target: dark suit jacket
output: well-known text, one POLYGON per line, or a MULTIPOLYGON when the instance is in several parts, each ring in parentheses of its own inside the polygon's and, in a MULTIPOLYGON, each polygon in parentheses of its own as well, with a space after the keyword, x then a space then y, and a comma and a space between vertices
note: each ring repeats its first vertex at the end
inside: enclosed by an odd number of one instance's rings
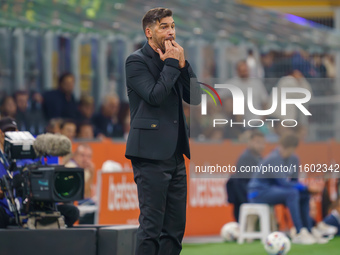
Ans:
POLYGON ((185 68, 179 69, 179 61, 175 59, 169 58, 163 61, 147 42, 143 47, 129 56, 126 61, 126 78, 131 117, 131 127, 127 142, 126 153, 127 158, 135 157, 148 159, 159 160, 169 159, 174 153, 176 149, 178 139, 180 134, 182 152, 190 159, 188 136, 188 129, 183 112, 182 99, 189 104, 200 104, 201 98, 201 91, 199 85, 195 82, 190 82, 190 78, 197 78, 187 61, 185 68))
POLYGON ((100 112, 96 114, 95 114, 92 119, 95 126, 96 132, 99 133, 103 134, 108 137, 112 137, 117 138, 122 137, 124 136, 124 132, 123 127, 120 122, 116 123, 113 123, 111 118, 106 117, 100 112))
POLYGON ((72 96, 70 101, 67 100, 64 93, 58 89, 54 90, 48 91, 43 94, 43 111, 47 120, 54 118, 76 119, 76 118, 78 114, 76 101, 73 95, 72 96))

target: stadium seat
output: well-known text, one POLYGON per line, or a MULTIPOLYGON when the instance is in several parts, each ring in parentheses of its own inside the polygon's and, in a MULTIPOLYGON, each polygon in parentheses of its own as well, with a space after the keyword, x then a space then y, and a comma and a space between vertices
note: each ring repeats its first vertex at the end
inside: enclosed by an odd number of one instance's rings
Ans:
POLYGON ((266 238, 271 232, 276 230, 276 225, 273 207, 268 206, 270 205, 264 204, 247 203, 241 205, 240 212, 240 233, 238 239, 238 243, 243 244, 245 239, 260 239, 264 243, 266 238), (254 231, 256 221, 250 222, 247 217, 252 215, 257 215, 261 223, 259 224, 260 230, 258 231, 254 231))

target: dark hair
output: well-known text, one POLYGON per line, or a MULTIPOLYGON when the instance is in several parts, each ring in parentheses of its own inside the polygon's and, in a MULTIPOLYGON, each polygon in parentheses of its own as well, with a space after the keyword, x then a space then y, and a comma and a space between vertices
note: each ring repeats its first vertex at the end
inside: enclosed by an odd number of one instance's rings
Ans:
POLYGON ((75 124, 73 125, 77 126, 75 121, 71 119, 65 119, 65 121, 64 119, 60 125, 60 129, 63 129, 66 124, 75 124))
POLYGON ((79 106, 86 105, 94 105, 94 100, 92 96, 88 95, 82 95, 79 101, 79 105, 78 103, 79 106))
POLYGON ((264 135, 262 132, 256 130, 252 132, 250 138, 250 139, 254 139, 256 137, 262 137, 263 139, 264 135))
POLYGON ((143 31, 145 32, 146 28, 152 25, 158 21, 159 23, 160 21, 160 20, 166 17, 170 17, 172 16, 172 12, 170 9, 158 7, 150 10, 145 14, 142 20, 143 31))
POLYGON ((63 119, 61 118, 52 118, 48 123, 45 129, 45 132, 49 133, 53 133, 53 130, 57 125, 60 130, 60 126, 63 121, 63 119))
POLYGON ((22 95, 26 95, 29 96, 29 92, 25 90, 20 90, 16 91, 13 95, 13 98, 16 100, 18 96, 22 95))
POLYGON ((83 127, 86 126, 91 126, 94 132, 94 127, 92 123, 88 120, 83 120, 85 121, 80 121, 82 122, 78 123, 76 132, 77 134, 78 135, 83 127))
POLYGON ((66 72, 64 73, 59 76, 58 83, 58 87, 60 87, 60 86, 64 80, 66 78, 70 76, 74 77, 74 75, 70 72, 66 72))
POLYGON ((285 147, 285 149, 294 147, 295 149, 298 146, 299 142, 299 140, 297 136, 292 134, 287 134, 289 135, 283 135, 280 140, 280 144, 284 149, 285 147))

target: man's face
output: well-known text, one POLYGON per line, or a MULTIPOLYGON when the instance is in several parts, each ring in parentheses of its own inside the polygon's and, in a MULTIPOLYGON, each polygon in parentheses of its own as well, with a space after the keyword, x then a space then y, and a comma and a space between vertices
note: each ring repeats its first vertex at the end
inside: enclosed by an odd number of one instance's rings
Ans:
POLYGON ((288 158, 294 154, 296 150, 296 147, 292 147, 284 148, 281 146, 280 147, 280 151, 281 155, 284 159, 288 158))
POLYGON ((17 109, 17 107, 13 98, 14 97, 9 97, 5 99, 4 106, 3 106, 6 113, 10 116, 15 116, 17 109))
POLYGON ((84 104, 80 106, 79 109, 82 114, 87 118, 91 118, 94 112, 94 106, 91 104, 84 104))
POLYGON ((93 127, 90 125, 83 125, 80 129, 78 136, 78 138, 87 139, 93 139, 94 137, 93 127))
POLYGON ((240 62, 237 68, 238 76, 241 78, 248 78, 249 76, 249 70, 247 64, 244 62, 241 63, 240 62))
POLYGON ((74 89, 75 82, 74 77, 70 75, 71 76, 66 76, 63 80, 61 84, 61 89, 64 93, 68 94, 72 94, 74 89))
POLYGON ((90 148, 86 147, 80 145, 77 149, 76 153, 74 154, 73 158, 77 165, 82 168, 87 168, 91 166, 92 158, 92 151, 90 148))
MULTIPOLYGON (((156 47, 161 49, 164 54, 165 50, 165 41, 168 40, 176 40, 175 25, 173 18, 171 17, 166 17, 162 19, 161 19, 159 23, 158 21, 150 28, 146 28, 151 30, 151 41, 156 47)), ((147 33, 148 39, 149 37, 147 33)))
POLYGON ((252 138, 249 142, 249 147, 252 151, 253 150, 259 154, 263 154, 262 153, 265 147, 265 138, 261 136, 256 136, 252 138))
POLYGON ((29 100, 28 94, 20 94, 16 96, 16 101, 17 107, 20 111, 25 112, 28 106, 28 98, 29 100))
POLYGON ((113 97, 109 99, 108 99, 106 103, 105 103, 103 107, 104 113, 105 116, 110 117, 114 117, 118 115, 119 110, 120 106, 119 108, 120 103, 119 98, 113 97))
POLYGON ((76 125, 73 123, 66 123, 63 127, 61 131, 61 134, 66 136, 67 137, 72 140, 72 138, 73 140, 76 134, 76 125))

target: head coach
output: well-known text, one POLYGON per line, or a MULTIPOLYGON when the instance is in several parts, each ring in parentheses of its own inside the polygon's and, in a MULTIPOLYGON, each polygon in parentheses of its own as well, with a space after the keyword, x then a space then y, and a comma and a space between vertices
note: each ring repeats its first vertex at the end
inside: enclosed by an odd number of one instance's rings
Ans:
POLYGON ((131 117, 131 127, 127 142, 126 157, 131 159, 134 173, 134 178, 137 185, 140 211, 139 221, 140 225, 137 234, 137 240, 136 255, 179 254, 182 248, 181 244, 185 229, 187 186, 186 173, 183 154, 190 158, 188 135, 188 129, 183 111, 182 100, 190 104, 199 104, 201 99, 201 91, 199 85, 195 83, 190 83, 190 79, 196 77, 191 68, 189 63, 185 60, 183 48, 176 42, 175 24, 171 10, 163 8, 156 8, 148 11, 143 18, 142 22, 143 28, 147 41, 143 47, 130 55, 126 61, 126 78, 131 117))

